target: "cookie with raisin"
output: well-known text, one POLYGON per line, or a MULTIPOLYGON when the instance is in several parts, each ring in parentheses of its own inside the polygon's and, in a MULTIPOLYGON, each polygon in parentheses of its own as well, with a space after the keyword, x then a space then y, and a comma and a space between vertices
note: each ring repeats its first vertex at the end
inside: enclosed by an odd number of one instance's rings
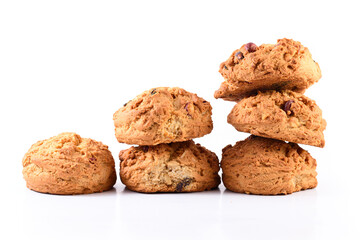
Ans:
POLYGON ((313 60, 310 51, 299 42, 291 39, 282 38, 278 40, 276 44, 263 44, 259 47, 253 43, 244 44, 240 49, 235 50, 227 60, 220 65, 219 71, 225 80, 214 94, 215 98, 220 98, 230 101, 238 101, 243 98, 252 95, 258 91, 271 90, 291 90, 297 92, 302 93, 321 78, 321 71, 318 63, 313 60))

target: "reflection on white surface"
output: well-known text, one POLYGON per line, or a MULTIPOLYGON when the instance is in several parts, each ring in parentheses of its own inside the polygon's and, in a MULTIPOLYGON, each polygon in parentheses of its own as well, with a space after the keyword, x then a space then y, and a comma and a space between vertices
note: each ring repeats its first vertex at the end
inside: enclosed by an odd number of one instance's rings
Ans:
POLYGON ((156 194, 146 194, 133 192, 121 186, 117 186, 108 192, 85 195, 61 196, 37 193, 24 188, 22 192, 23 197, 18 212, 22 236, 35 236, 39 239, 69 239, 76 237, 90 239, 112 239, 116 236, 126 236, 126 239, 179 239, 190 238, 205 239, 232 239, 234 235, 244 239, 256 239, 265 237, 269 239, 286 239, 290 236, 294 239, 314 239, 318 236, 340 236, 345 233, 346 227, 342 225, 338 215, 329 211, 333 203, 330 198, 318 198, 318 189, 304 191, 286 196, 259 196, 234 193, 223 188, 211 191, 198 193, 156 194), (332 219, 332 215, 337 217, 332 219))
POLYGON ((27 236, 36 236, 42 239, 49 238, 63 239, 76 236, 86 236, 95 239, 103 237, 112 232, 115 227, 116 219, 116 195, 117 190, 115 188, 107 192, 84 195, 65 196, 45 194, 34 192, 26 189, 24 193, 21 222, 22 228, 27 236))
POLYGON ((166 239, 170 237, 182 238, 187 236, 191 233, 197 236, 206 237, 209 231, 207 229, 216 229, 220 220, 219 215, 219 206, 222 192, 218 189, 212 191, 196 193, 183 193, 169 194, 165 193, 157 194, 141 194, 132 192, 126 189, 120 192, 119 200, 119 204, 124 207, 120 215, 120 220, 128 231, 132 232, 137 236, 142 238, 152 236, 155 238, 166 239))
POLYGON ((280 235, 283 236, 290 236, 294 235, 293 238, 300 238, 307 239, 315 234, 317 226, 315 222, 317 218, 317 211, 316 213, 318 199, 316 190, 309 190, 289 195, 269 196, 263 196, 239 194, 226 190, 222 195, 221 208, 222 216, 223 234, 230 236, 236 228, 245 234, 255 238, 267 236, 271 238, 275 238, 280 235))

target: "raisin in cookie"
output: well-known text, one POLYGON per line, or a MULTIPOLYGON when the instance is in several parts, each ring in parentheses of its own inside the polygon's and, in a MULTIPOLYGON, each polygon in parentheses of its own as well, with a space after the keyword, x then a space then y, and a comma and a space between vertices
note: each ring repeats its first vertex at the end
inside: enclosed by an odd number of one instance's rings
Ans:
POLYGON ((316 160, 307 152, 294 143, 287 143, 282 141, 254 136, 251 136, 245 140, 237 142, 234 146, 229 145, 223 149, 221 165, 223 173, 222 177, 224 185, 231 191, 250 194, 270 195, 287 194, 306 189, 315 188, 317 185, 316 160))
POLYGON ((195 94, 186 91, 180 88, 158 87, 160 88, 154 88, 144 92, 126 104, 116 112, 113 117, 115 126, 115 134, 118 141, 122 143, 142 145, 155 145, 163 143, 177 142, 186 141, 195 138, 204 136, 212 131, 213 125, 211 117, 212 109, 210 103, 199 97, 195 94))
POLYGON ((154 146, 146 146, 132 147, 126 150, 122 150, 119 155, 120 161, 120 176, 121 180, 130 190, 149 193, 156 192, 195 192, 213 189, 217 187, 220 183, 220 178, 218 174, 219 168, 219 161, 217 157, 214 153, 195 143, 192 141, 181 142, 166 144, 162 144, 154 146))
POLYGON ((310 86, 321 78, 321 72, 318 64, 313 59, 308 49, 299 42, 285 38, 277 40, 277 44, 264 44, 258 47, 253 43, 249 43, 234 51, 228 60, 222 63, 219 71, 225 79, 218 90, 214 94, 215 98, 220 98, 231 101, 237 101, 258 91, 269 90, 284 90, 286 89, 302 93, 310 86))
POLYGON ((232 125, 239 131, 244 132, 248 132, 255 135, 287 141, 315 146, 320 147, 324 147, 325 142, 323 132, 326 127, 326 122, 322 117, 322 112, 315 102, 302 94, 287 90, 279 92, 273 91, 260 92, 256 95, 243 99, 236 104, 228 116, 228 122, 232 125))
POLYGON ((28 152, 25 155, 22 162, 23 166, 23 175, 29 189, 39 192, 55 194, 79 194, 99 192, 111 189, 116 181, 116 176, 114 160, 107 146, 91 139, 83 138, 74 133, 63 133, 46 140, 40 141, 32 145, 28 152))

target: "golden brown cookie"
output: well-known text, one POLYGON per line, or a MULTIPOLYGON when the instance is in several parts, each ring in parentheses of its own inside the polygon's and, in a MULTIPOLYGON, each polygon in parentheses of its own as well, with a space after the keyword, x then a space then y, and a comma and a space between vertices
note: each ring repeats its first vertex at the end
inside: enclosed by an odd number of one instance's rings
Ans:
POLYGON ((321 72, 318 64, 313 59, 308 49, 299 42, 285 38, 277 40, 277 44, 264 44, 258 47, 253 43, 244 44, 241 48, 234 51, 228 60, 221 64, 219 71, 225 79, 218 90, 214 94, 215 98, 220 98, 231 101, 237 101, 245 97, 252 95, 258 91, 271 90, 290 90, 302 93, 310 86, 321 78, 321 72))
POLYGON ((212 109, 210 103, 199 97, 195 94, 186 91, 180 88, 158 87, 146 91, 127 103, 114 114, 113 118, 115 126, 115 134, 118 141, 122 143, 142 145, 156 145, 161 143, 180 142, 204 136, 212 131, 213 125, 211 117, 212 109))
POLYGON ((122 150, 119 155, 120 161, 120 176, 121 180, 130 190, 149 193, 156 192, 197 192, 216 188, 220 183, 220 178, 218 174, 219 168, 219 161, 217 157, 214 153, 195 143, 192 141, 181 142, 166 144, 162 144, 154 146, 146 146, 132 147, 126 150, 122 150))
POLYGON ((55 194, 82 194, 106 191, 112 188, 116 181, 116 176, 114 160, 107 146, 91 139, 83 138, 74 133, 63 133, 46 140, 40 141, 32 145, 28 152, 25 155, 22 162, 23 166, 23 175, 29 189, 39 192, 55 194))
POLYGON ((326 127, 326 122, 322 117, 322 112, 315 102, 302 94, 286 90, 281 92, 273 91, 259 92, 256 96, 252 96, 241 100, 235 105, 228 117, 228 122, 235 127, 238 131, 250 133, 259 136, 287 141, 315 146, 320 147, 324 147, 325 141, 323 132, 326 127))
POLYGON ((287 194, 306 189, 313 188, 317 186, 316 160, 307 152, 294 143, 287 143, 282 141, 254 136, 253 135, 243 141, 239 141, 233 146, 229 145, 224 148, 222 157, 221 166, 223 173, 222 177, 224 185, 231 191, 250 194, 270 195, 287 194))

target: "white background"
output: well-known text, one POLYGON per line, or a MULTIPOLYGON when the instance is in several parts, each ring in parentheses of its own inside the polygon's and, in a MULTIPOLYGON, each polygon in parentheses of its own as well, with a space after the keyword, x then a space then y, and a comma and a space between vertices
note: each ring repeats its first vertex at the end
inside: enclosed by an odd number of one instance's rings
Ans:
POLYGON ((359 160, 359 77, 359 9, 354 1, 178 1, 17 1, 0 1, 0 69, 1 199, 1 239, 98 239, 355 239, 359 239, 359 160), (231 193, 222 186, 216 191, 186 194, 138 194, 125 189, 119 179, 113 190, 104 193, 79 196, 56 196, 36 193, 27 189, 21 173, 21 159, 33 143, 65 131, 72 131, 84 136, 108 144, 119 169, 118 151, 129 147, 116 142, 112 114, 126 102, 145 90, 160 86, 179 86, 210 101, 213 107, 214 131, 209 135, 195 140, 221 157, 221 148, 246 138, 248 134, 238 132, 225 121, 234 103, 214 99, 213 94, 223 80, 218 71, 219 64, 228 58, 233 50, 250 41, 257 44, 272 43, 283 37, 294 38, 310 49, 314 59, 319 62, 323 75, 320 81, 307 90, 306 95, 315 100, 322 109, 328 124, 325 134, 327 146, 323 149, 303 145, 318 161, 318 188, 285 196, 259 196, 231 193))

